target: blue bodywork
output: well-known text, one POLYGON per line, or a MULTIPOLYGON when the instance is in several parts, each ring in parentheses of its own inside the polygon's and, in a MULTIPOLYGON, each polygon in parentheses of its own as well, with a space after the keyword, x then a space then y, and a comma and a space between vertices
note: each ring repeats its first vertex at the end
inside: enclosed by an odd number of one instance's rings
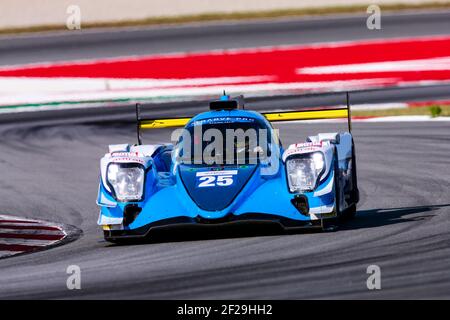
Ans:
MULTIPOLYGON (((167 154, 173 151, 173 146, 163 146, 157 149, 150 159, 151 163, 145 173, 144 198, 138 202, 118 202, 101 180, 97 202, 101 209, 99 221, 123 221, 118 227, 105 229, 105 237, 109 239, 146 236, 151 228, 176 224, 203 224, 222 223, 243 220, 267 220, 276 222, 287 228, 311 225, 312 220, 318 220, 317 216, 302 212, 292 202, 296 194, 289 192, 285 165, 281 156, 284 151, 282 145, 277 141, 272 145, 279 150, 273 153, 278 164, 272 174, 261 174, 264 164, 224 165, 185 164, 174 161, 167 162, 167 154), (199 186, 202 182, 197 178, 212 171, 220 172, 227 171, 233 172, 232 183, 224 180, 225 186, 216 185, 205 188, 199 186), (131 208, 132 217, 127 219, 127 208, 131 208)), ((242 121, 255 121, 272 132, 272 126, 263 115, 256 112, 244 110, 222 110, 202 113, 191 119, 186 128, 200 122, 207 123, 219 118, 223 121, 237 122, 242 121)), ((307 199, 309 210, 319 213, 322 207, 333 207, 335 203, 334 169, 330 170, 314 191, 302 193, 307 199), (326 187, 328 192, 322 192, 326 187)))

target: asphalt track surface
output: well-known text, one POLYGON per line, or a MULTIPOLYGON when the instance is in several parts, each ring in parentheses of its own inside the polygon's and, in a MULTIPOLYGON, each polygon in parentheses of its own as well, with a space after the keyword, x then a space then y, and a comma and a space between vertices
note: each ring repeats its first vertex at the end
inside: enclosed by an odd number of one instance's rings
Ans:
MULTIPOLYGON (((274 227, 262 226, 173 230, 155 234, 150 243, 130 246, 118 246, 106 243, 96 225, 98 209, 95 204, 98 182, 99 159, 107 150, 108 143, 135 142, 134 124, 130 121, 131 112, 76 117, 71 113, 42 116, 10 119, 0 125, 0 169, 2 173, 0 184, 0 213, 56 221, 74 226, 83 232, 78 240, 46 251, 0 260, 0 298, 112 298, 125 299, 156 298, 210 299, 247 298, 282 299, 315 298, 450 298, 450 215, 448 156, 450 152, 450 122, 384 123, 355 123, 354 127, 361 198, 356 219, 343 224, 338 232, 286 234, 274 227), (373 264, 380 266, 382 273, 382 290, 368 291, 366 268, 373 264), (82 289, 69 291, 66 287, 68 265, 81 266, 82 289)), ((284 145, 303 140, 307 135, 335 130, 343 124, 278 124, 284 145)), ((443 22, 435 18, 414 20, 404 32, 384 30, 385 36, 416 35, 429 27, 429 34, 442 33, 429 25, 442 27, 443 22)), ((408 99, 410 93, 418 99, 422 96, 445 95, 446 86, 401 92, 399 88, 392 100, 408 99)), ((257 109, 277 108, 281 104, 286 107, 296 107, 300 98, 291 97, 286 100, 277 98, 254 102, 257 109)), ((167 106, 149 106, 149 114, 158 115, 199 111, 202 107, 193 103, 187 112, 174 105, 166 114, 167 106)), ((168 141, 169 130, 149 132, 144 138, 147 143, 168 141)), ((389 91, 377 91, 365 94, 389 101, 389 91)), ((274 43, 281 41, 277 35, 266 31, 263 39, 272 38, 274 43)), ((54 57, 64 55, 65 49, 55 49, 54 57)), ((19 51, 31 61, 35 58, 32 53, 19 51)), ((333 37, 325 32, 321 38, 326 41, 333 37)), ((310 104, 324 104, 315 97, 310 104)))

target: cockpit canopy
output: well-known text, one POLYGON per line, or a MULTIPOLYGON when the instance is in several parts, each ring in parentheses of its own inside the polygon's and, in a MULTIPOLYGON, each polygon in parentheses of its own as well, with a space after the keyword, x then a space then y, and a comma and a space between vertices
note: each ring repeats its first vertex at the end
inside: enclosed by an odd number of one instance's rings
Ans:
POLYGON ((269 156, 272 129, 266 122, 256 118, 245 116, 235 116, 231 115, 213 117, 192 121, 185 128, 180 136, 177 146, 179 149, 179 160, 185 164, 194 164, 211 165, 215 164, 224 165, 251 164, 256 164, 265 159, 269 156))

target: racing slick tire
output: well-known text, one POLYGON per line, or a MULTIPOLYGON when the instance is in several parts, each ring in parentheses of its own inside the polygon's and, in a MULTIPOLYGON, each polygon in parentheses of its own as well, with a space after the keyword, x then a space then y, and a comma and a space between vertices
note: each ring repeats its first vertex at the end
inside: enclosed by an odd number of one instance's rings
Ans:
POLYGON ((334 156, 334 179, 335 201, 335 212, 336 216, 332 218, 329 218, 321 219, 321 225, 322 231, 329 232, 336 231, 338 227, 339 218, 341 217, 340 208, 340 192, 338 172, 338 163, 337 150, 335 147, 334 156))
POLYGON ((353 140, 352 141, 352 194, 351 199, 352 201, 352 205, 345 210, 342 214, 342 218, 345 220, 350 220, 354 218, 356 214, 357 210, 357 206, 356 205, 359 200, 359 191, 357 185, 357 176, 356 163, 355 150, 353 140))

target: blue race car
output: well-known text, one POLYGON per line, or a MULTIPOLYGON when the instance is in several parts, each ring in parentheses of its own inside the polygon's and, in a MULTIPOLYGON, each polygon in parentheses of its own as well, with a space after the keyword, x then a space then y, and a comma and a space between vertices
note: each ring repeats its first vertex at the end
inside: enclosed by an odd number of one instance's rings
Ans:
POLYGON ((304 142, 293 144, 284 149, 271 122, 308 119, 347 118, 350 132, 350 109, 347 102, 347 109, 333 109, 269 113, 262 114, 254 111, 245 110, 242 96, 234 99, 224 95, 221 99, 210 103, 210 110, 191 118, 159 119, 141 119, 137 105, 138 143, 133 145, 128 144, 110 145, 109 152, 101 160, 101 175, 97 203, 100 207, 99 225, 103 228, 105 240, 113 242, 146 237, 155 229, 173 226, 224 224, 240 222, 269 221, 280 225, 286 229, 317 226, 325 230, 333 230, 339 217, 354 217, 359 196, 357 184, 354 144, 351 132, 335 133, 322 133, 310 137, 304 142), (146 129, 183 126, 172 134, 173 144, 147 145, 141 143, 140 130, 146 129))

